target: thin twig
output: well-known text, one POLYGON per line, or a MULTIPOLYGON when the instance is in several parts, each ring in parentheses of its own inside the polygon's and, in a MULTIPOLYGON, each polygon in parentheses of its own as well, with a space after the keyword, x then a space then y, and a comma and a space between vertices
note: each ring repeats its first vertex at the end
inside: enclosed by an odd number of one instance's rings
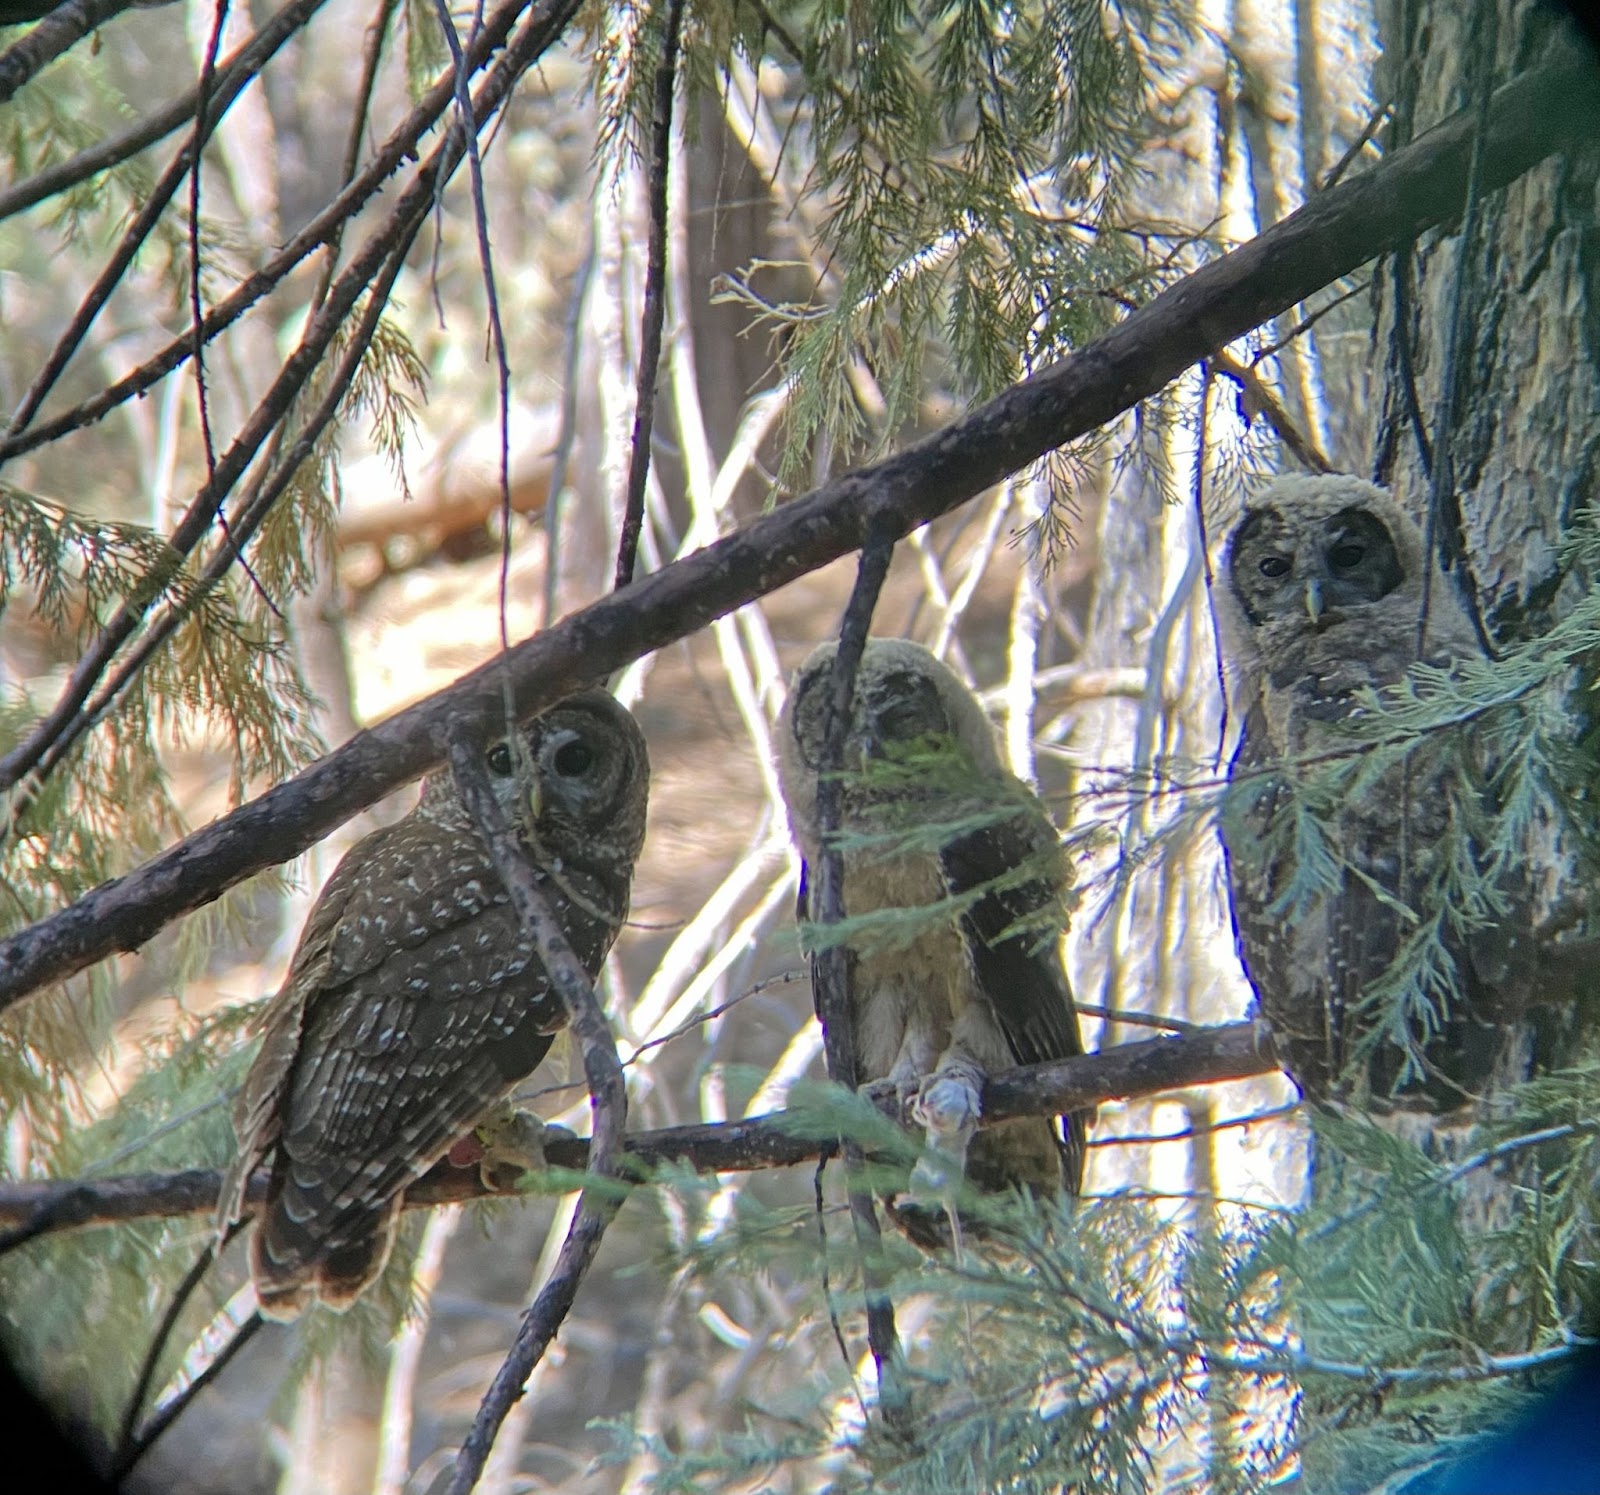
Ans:
POLYGON ((45 66, 63 54, 77 42, 134 4, 149 4, 153 0, 68 0, 53 8, 46 3, 14 7, 15 20, 38 18, 39 23, 0 56, 0 105, 8 104, 17 91, 45 66))
MULTIPOLYGON (((592 982, 540 889, 533 869, 492 791, 479 747, 469 732, 459 731, 451 739, 448 756, 457 787, 487 847, 516 913, 566 1011, 568 1026, 579 1042, 591 1096, 592 1132, 586 1171, 599 1180, 615 1178, 627 1111, 626 1085, 613 1036, 594 994, 592 982)), ((502 1423, 569 1312, 606 1227, 620 1205, 620 1195, 602 1186, 586 1188, 552 1275, 524 1316, 513 1345, 484 1397, 453 1469, 451 1495, 466 1495, 477 1482, 502 1423)))
POLYGON ((1236 383, 1242 392, 1247 413, 1261 415, 1303 467, 1314 473, 1327 474, 1333 471, 1332 463, 1319 449, 1311 433, 1301 431, 1288 411, 1253 367, 1242 363, 1224 349, 1218 349, 1210 360, 1216 370, 1236 383))
MULTIPOLYGON (((119 1466, 130 1459, 140 1416, 160 1359, 177 1321, 193 1293, 219 1253, 214 1237, 205 1246, 175 1290, 142 1359, 120 1428, 113 1463, 119 1466)), ((243 1228, 245 1221, 235 1221, 223 1242, 224 1248, 243 1228)))
POLYGON ((213 1382, 262 1327, 264 1321, 259 1312, 254 1312, 239 1327, 224 1346, 199 1374, 169 1401, 160 1407, 137 1437, 122 1452, 111 1473, 112 1483, 119 1485, 152 1447, 205 1388, 213 1382))
MULTIPOLYGON (((209 138, 232 103, 253 76, 242 71, 231 76, 200 103, 203 108, 188 139, 144 197, 139 210, 23 396, 8 425, 11 434, 25 430, 37 412, 195 163, 209 138)), ((298 15, 301 26, 320 6, 324 0, 293 0, 289 8, 298 15)))
MULTIPOLYGON (((391 175, 418 155, 418 144, 453 101, 453 73, 444 74, 401 121, 363 171, 259 269, 209 310, 202 327, 208 342, 274 289, 301 261, 325 244, 336 244, 348 224, 391 175)), ((131 372, 88 400, 25 431, 9 430, 0 445, 0 462, 27 452, 95 422, 126 401, 141 394, 188 359, 191 343, 187 330, 131 372)), ((469 59, 479 65, 504 44, 514 25, 526 12, 526 0, 502 0, 467 51, 469 59)), ((257 70, 295 29, 286 25, 266 28, 249 47, 251 68, 246 68, 246 52, 237 53, 239 73, 257 70)), ((553 0, 530 18, 524 35, 537 34, 546 23, 562 30, 576 5, 553 0)), ((325 0, 300 0, 279 16, 299 16, 307 2, 313 11, 325 0)))
POLYGON ((1325 316, 1340 306, 1372 289, 1371 280, 1362 280, 1309 312, 1299 321, 1287 330, 1276 340, 1262 345, 1254 350, 1251 356, 1251 365, 1255 366, 1279 353, 1290 344, 1310 330, 1325 316))
POLYGON ((1434 467, 1434 451, 1422 413, 1415 368, 1412 336, 1415 245, 1409 238, 1392 256, 1392 271, 1394 306, 1392 334, 1393 353, 1401 385, 1401 399, 1417 445, 1419 459, 1424 475, 1430 478, 1434 467))
POLYGON ((1335 186, 1389 117, 1393 106, 1388 101, 1379 105, 1371 114, 1365 126, 1341 157, 1317 185, 1316 191, 1326 191, 1335 186))
POLYGON ((512 516, 509 438, 511 373, 491 251, 477 122, 469 89, 470 72, 467 57, 446 0, 435 0, 435 12, 453 62, 455 101, 466 146, 478 257, 485 291, 491 345, 496 368, 500 510, 501 516, 501 561, 499 583, 499 623, 502 648, 510 648, 507 615, 512 516))
POLYGON ((665 309, 668 214, 668 183, 672 136, 672 117, 683 0, 666 0, 666 14, 661 56, 656 69, 649 174, 649 236, 635 396, 635 416, 614 583, 619 590, 632 580, 643 523, 665 309))
MULTIPOLYGON (((426 217, 437 187, 458 165, 463 152, 461 135, 451 132, 418 170, 388 217, 336 280, 327 300, 307 326, 300 343, 168 538, 174 562, 197 547, 226 495, 293 404, 361 296, 386 264, 391 268, 385 286, 399 270, 405 251, 426 217)), ((79 736, 88 723, 77 719, 97 681, 158 598, 162 589, 152 584, 141 596, 122 602, 75 667, 53 708, 0 763, 0 792, 13 787, 41 764, 59 737, 70 729, 79 736)), ((479 88, 474 107, 479 129, 502 103, 516 80, 560 34, 577 0, 554 0, 542 16, 535 16, 479 88)), ((281 490, 296 468, 280 464, 281 490)), ((303 455, 310 448, 297 440, 295 450, 303 455)), ((239 547, 225 547, 236 559, 239 547)))
MULTIPOLYGON (((841 621, 838 646, 832 665, 822 744, 817 766, 816 823, 823 851, 813 872, 815 893, 806 916, 817 925, 837 924, 845 920, 843 855, 835 842, 841 815, 840 771, 851 718, 857 672, 876 605, 893 554, 894 531, 869 522, 869 532, 860 557, 857 577, 841 621)), ((881 1233, 872 1196, 862 1179, 865 1157, 858 1141, 841 1136, 850 1212, 861 1262, 869 1344, 877 1370, 878 1398, 886 1427, 899 1439, 909 1441, 912 1433, 910 1392, 890 1297, 881 1266, 881 1233)), ((859 1087, 849 951, 844 943, 830 940, 813 957, 814 997, 823 1035, 829 1078, 853 1091, 859 1087)))
MULTIPOLYGON (((198 84, 130 128, 0 191, 0 220, 21 212, 141 153, 195 117, 200 90, 198 84)), ((309 18, 294 6, 280 11, 222 63, 215 76, 219 85, 239 75, 253 77, 291 34, 305 25, 309 18)))
MULTIPOLYGON (((351 120, 339 180, 342 191, 354 181, 361 155, 362 141, 368 125, 377 72, 392 21, 402 0, 379 0, 377 13, 369 24, 363 40, 362 68, 353 103, 351 120)), ((338 252, 339 238, 337 234, 329 240, 328 264, 323 281, 331 279, 338 252)), ((327 287, 322 283, 319 294, 313 294, 312 305, 318 305, 327 287)), ((477 30, 485 30, 492 23, 486 20, 477 30)))

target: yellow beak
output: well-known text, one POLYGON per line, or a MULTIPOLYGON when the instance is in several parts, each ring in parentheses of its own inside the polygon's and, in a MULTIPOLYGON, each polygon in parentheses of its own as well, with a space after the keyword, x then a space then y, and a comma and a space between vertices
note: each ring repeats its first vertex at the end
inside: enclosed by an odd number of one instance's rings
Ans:
POLYGON ((531 824, 536 824, 542 812, 543 800, 543 789, 541 777, 535 771, 528 792, 528 801, 531 817, 531 824))
POLYGON ((1323 604, 1321 582, 1316 578, 1311 578, 1306 582, 1305 600, 1307 612, 1313 625, 1317 625, 1323 612, 1323 604))

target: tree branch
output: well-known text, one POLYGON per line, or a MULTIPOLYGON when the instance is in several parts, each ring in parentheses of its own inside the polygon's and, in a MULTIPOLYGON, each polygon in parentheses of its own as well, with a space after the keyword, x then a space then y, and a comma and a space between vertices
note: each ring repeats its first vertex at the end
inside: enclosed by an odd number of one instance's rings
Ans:
MULTIPOLYGON (((458 790, 487 847, 516 912, 566 1010, 568 1026, 579 1042, 591 1100, 592 1134, 585 1159, 589 1176, 603 1181, 615 1177, 627 1114, 627 1086, 613 1035, 596 998, 591 980, 552 910, 526 854, 513 833, 489 783, 480 741, 460 730, 450 743, 450 764, 458 790)), ((621 1197, 603 1184, 586 1188, 550 1276, 524 1315, 513 1344, 482 1401, 456 1461, 449 1487, 452 1495, 467 1495, 478 1481, 501 1426, 568 1313, 621 1197)))
MULTIPOLYGON (((672 123, 683 0, 667 0, 664 33, 654 83, 652 142, 648 171, 649 205, 649 231, 635 394, 635 414, 629 466, 623 498, 623 513, 613 586, 623 588, 633 579, 644 517, 664 319, 668 221, 668 179, 671 162, 672 123)), ((640 12, 640 26, 650 25, 650 13, 640 12)))
POLYGON ((26 82, 85 36, 133 5, 169 4, 171 0, 70 0, 54 8, 45 0, 5 0, 0 5, 0 27, 36 20, 40 23, 0 55, 0 104, 7 103, 26 82))
MULTIPOLYGON (((875 608, 893 556, 895 534, 881 531, 869 535, 860 555, 857 576, 840 624, 838 646, 832 664, 815 803, 817 834, 823 849, 815 867, 815 902, 805 915, 821 925, 840 924, 845 918, 843 854, 834 843, 841 816, 840 770, 850 727, 857 675, 875 608)), ((877 1374, 877 1398, 887 1431, 904 1445, 913 1442, 911 1394, 882 1256, 881 1232, 873 1196, 863 1177, 865 1157, 859 1142, 847 1135, 839 1138, 846 1169, 848 1206, 861 1267, 868 1340, 877 1374)), ((816 1009, 823 1031, 829 1079, 854 1091, 859 1086, 849 950, 835 941, 812 956, 816 1009)))
MULTIPOLYGON (((1258 1024, 1244 1022, 1196 1031, 1193 1036, 1144 1040, 1044 1065, 1017 1068, 990 1078, 983 1091, 983 1125, 1022 1115, 1049 1116, 1190 1087, 1275 1072, 1278 1065, 1258 1024)), ((223 1176, 219 1170, 195 1169, 174 1173, 0 1184, 0 1251, 33 1236, 81 1226, 118 1224, 140 1219, 213 1214, 223 1176)), ((780 1112, 753 1119, 667 1128, 625 1137, 622 1149, 623 1173, 646 1173, 667 1163, 686 1163, 702 1172, 737 1172, 807 1163, 838 1143, 828 1124, 780 1112)), ((488 1196, 475 1167, 460 1169, 441 1164, 407 1192, 406 1207, 430 1206, 488 1196)), ((583 1172, 589 1165, 590 1143, 584 1139, 549 1137, 544 1148, 551 1166, 583 1172)), ((253 1177, 243 1206, 247 1214, 259 1208, 266 1195, 267 1173, 253 1177)), ((884 1100, 885 1115, 893 1114, 893 1102, 884 1100)))
MULTIPOLYGON (((387 294, 372 289, 375 277, 384 285, 382 266, 390 265, 388 281, 398 272, 409 245, 433 208, 440 184, 448 179, 464 154, 464 135, 458 130, 447 135, 412 176, 385 223, 375 230, 333 283, 329 296, 308 322, 298 344, 168 536, 170 572, 202 542, 234 486, 303 393, 325 355, 348 328, 348 319, 364 295, 375 297, 366 319, 369 338, 387 294)), ((31 787, 17 787, 49 757, 52 764, 62 756, 61 739, 78 735, 89 723, 82 710, 98 681, 162 594, 167 578, 155 575, 141 591, 121 602, 75 665, 55 704, 0 761, 0 792, 16 790, 7 806, 9 819, 33 796, 31 787)), ((479 87, 474 104, 479 129, 504 102, 516 80, 563 31, 577 0, 547 0, 479 87)), ((309 452, 317 432, 308 425, 297 433, 295 465, 280 465, 252 525, 235 525, 241 542, 265 516, 266 508, 292 478, 299 459, 309 452)), ((225 541, 218 551, 225 567, 239 557, 239 548, 225 541)), ((337 407, 324 399, 318 413, 325 423, 337 407)), ((298 5, 314 8, 325 0, 295 0, 298 5)), ((353 373, 355 364, 346 356, 342 365, 353 373)))
MULTIPOLYGON (((353 176, 323 209, 266 262, 209 309, 201 326, 206 340, 212 339, 274 289, 297 265, 324 244, 336 246, 345 229, 390 176, 418 155, 420 139, 435 127, 454 97, 454 73, 450 70, 438 79, 398 124, 358 176, 353 176)), ((25 453, 97 421, 119 405, 143 393, 188 358, 193 335, 185 331, 125 376, 82 403, 23 430, 9 430, 0 442, 0 462, 25 453)), ((218 77, 253 76, 304 21, 299 3, 281 12, 225 64, 218 77)), ((506 43, 516 21, 527 13, 526 0, 507 0, 486 14, 483 27, 467 46, 468 65, 481 66, 506 43)), ((39 199, 13 202, 17 194, 30 192, 35 177, 0 195, 0 218, 39 199)), ((564 26, 573 7, 563 5, 559 25, 564 26)), ((181 101, 190 104, 186 117, 193 117, 193 93, 181 101)))
MULTIPOLYGON (((1080 353, 1043 369, 951 425, 875 466, 844 475, 739 531, 579 611, 435 695, 356 737, 325 759, 122 877, 0 943, 0 1009, 119 950, 134 950, 172 919, 212 900, 247 876, 302 853, 340 822, 441 761, 453 722, 481 731, 503 715, 502 682, 509 677, 515 711, 524 715, 861 546, 871 524, 900 535, 960 505, 1052 448, 1091 432, 1158 390, 1199 360, 1370 259, 1460 210, 1475 119, 1463 112, 1376 167, 1327 191, 1250 242, 1175 284, 1080 353)), ((1566 144, 1591 140, 1600 110, 1600 77, 1577 61, 1528 72, 1495 95, 1483 151, 1483 190, 1502 185, 1566 144)))
MULTIPOLYGON (((16 214, 138 154, 195 118, 200 91, 197 85, 131 127, 11 185, 0 192, 0 219, 16 214)), ((288 36, 305 24, 307 18, 294 8, 286 6, 222 63, 218 71, 218 82, 240 71, 253 78, 288 36)))

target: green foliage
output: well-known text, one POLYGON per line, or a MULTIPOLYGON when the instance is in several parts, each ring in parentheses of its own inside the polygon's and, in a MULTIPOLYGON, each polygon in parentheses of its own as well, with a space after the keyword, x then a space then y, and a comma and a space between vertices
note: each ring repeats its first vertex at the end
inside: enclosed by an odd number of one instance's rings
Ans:
MULTIPOLYGON (((116 1427, 156 1321, 165 1309, 174 1285, 212 1234, 210 1218, 176 1218, 50 1234, 0 1257, 0 1314, 6 1348, 71 1410, 107 1432, 116 1427)), ((233 1047, 252 1010, 232 1007, 145 1042, 142 1066, 114 1107, 92 1125, 64 1125, 53 1135, 34 1129, 33 1158, 52 1177, 91 1177, 111 1173, 222 1165, 234 1147, 227 1104, 243 1073, 244 1052, 233 1047)), ((199 1291, 168 1351, 169 1368, 227 1297, 215 1276, 199 1291)), ((37 1113, 48 1120, 52 1109, 40 1106, 37 1113)))
POLYGON ((433 85, 450 62, 450 54, 441 29, 435 0, 405 0, 402 10, 405 39, 405 74, 411 99, 415 103, 433 85))
MULTIPOLYGON (((221 741, 230 748, 234 798, 242 797, 246 780, 285 774, 317 752, 304 690, 273 618, 257 596, 231 586, 205 587, 162 537, 142 526, 91 519, 7 485, 0 487, 0 609, 24 604, 70 648, 83 648, 123 609, 137 611, 162 597, 183 619, 94 729, 79 738, 50 777, 24 780, 11 800, 9 829, 0 848, 0 885, 7 895, 0 926, 15 927, 120 872, 167 840, 182 824, 155 746, 163 738, 180 746, 202 737, 221 741)), ((43 706, 13 698, 0 720, 0 751, 16 747, 43 719, 43 706)))
POLYGON ((919 742, 885 744, 881 755, 838 775, 857 827, 836 831, 830 841, 853 862, 893 863, 902 858, 931 858, 962 839, 1005 827, 1010 845, 1035 844, 1006 873, 916 906, 878 908, 829 924, 803 922, 800 935, 807 950, 818 951, 843 943, 859 948, 905 949, 931 930, 957 923, 966 911, 988 897, 1028 887, 1037 906, 1017 918, 1003 934, 1041 944, 1056 941, 1065 928, 1068 914, 1068 873, 1061 845, 1039 831, 1048 818, 1036 796, 1008 777, 979 773, 965 749, 953 739, 929 738, 919 742))
MULTIPOLYGON (((754 283, 763 267, 753 265, 729 293, 776 333, 781 371, 793 382, 781 482, 797 481, 816 443, 844 452, 877 451, 918 423, 924 398, 935 388, 979 400, 1093 337, 1153 284, 1147 230, 1131 231, 1118 217, 1144 127, 1139 29, 1152 21, 1141 8, 1108 11, 1084 0, 1039 0, 1021 7, 984 0, 866 7, 840 0, 804 0, 770 9, 696 6, 683 43, 690 78, 714 82, 722 49, 733 48, 757 67, 775 39, 800 69, 798 82, 776 106, 803 217, 816 245, 808 297, 775 302, 754 283)), ((645 140, 664 6, 646 12, 610 7, 595 47, 594 85, 602 120, 601 159, 616 164, 645 140)))
MULTIPOLYGON (((1563 1358, 1565 1339, 1592 1309, 1598 1068, 1590 1063, 1521 1087, 1495 1126, 1461 1136, 1462 1154, 1444 1161, 1360 1117, 1318 1117, 1316 1147, 1328 1188, 1303 1212, 1129 1194, 1060 1205, 966 1193, 958 1202, 971 1227, 959 1252, 927 1256, 886 1232, 875 1268, 893 1296, 905 1346, 915 1442, 907 1447, 861 1417, 874 1392, 865 1372, 859 1250, 833 1180, 820 1216, 739 1193, 715 1228, 695 1231, 676 1264, 711 1296, 736 1279, 813 1284, 786 1338, 784 1363, 750 1390, 744 1432, 687 1448, 612 1426, 619 1460, 648 1450, 661 1489, 881 1489, 886 1491, 1260 1489, 1302 1466, 1317 1488, 1383 1488, 1470 1452, 1484 1433, 1505 1424, 1563 1358), (1501 1188, 1510 1163, 1512 1188, 1535 1202, 1483 1228, 1483 1185, 1501 1188), (850 1352, 846 1361, 831 1344, 835 1320, 850 1352)), ((857 1098, 818 1086, 796 1094, 792 1121, 807 1135, 852 1134, 874 1159, 865 1178, 877 1190, 901 1187, 916 1145, 857 1098)), ((708 1220, 717 1182, 666 1169, 656 1179, 695 1220, 708 1220)))

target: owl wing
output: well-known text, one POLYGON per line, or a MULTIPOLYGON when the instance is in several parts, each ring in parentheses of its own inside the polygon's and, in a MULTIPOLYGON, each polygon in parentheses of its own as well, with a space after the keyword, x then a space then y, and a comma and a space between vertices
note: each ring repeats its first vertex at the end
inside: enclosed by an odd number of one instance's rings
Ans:
MULTIPOLYGON (((258 1257, 280 1281, 372 1235, 374 1218, 539 1063, 565 1013, 480 846, 457 831, 402 822, 403 835, 369 848, 352 883, 338 886, 302 940, 308 960, 282 1022, 298 1025, 294 1056, 285 1066, 278 1048, 263 1049, 260 1111, 276 1097, 252 1148, 258 1157, 274 1154, 271 1206, 257 1234, 258 1257)), ((604 893, 578 872, 540 878, 585 967, 596 972, 618 926, 598 913, 604 893)))
POLYGON ((353 896, 359 905, 370 899, 369 885, 394 868, 402 857, 390 852, 386 843, 408 841, 412 825, 404 821, 368 834, 348 852, 325 883, 303 930, 292 960, 288 980, 261 1017, 262 1042, 234 1104, 233 1120, 239 1147, 225 1177, 219 1201, 217 1227, 223 1233, 241 1216, 249 1178, 278 1142, 281 1106, 300 1047, 308 1003, 325 987, 331 952, 353 896))
MULTIPOLYGON (((1077 1056, 1084 1052, 1071 990, 1061 963, 1056 935, 1038 921, 1059 903, 1062 878, 1056 834, 1047 817, 1031 808, 1012 817, 954 838, 941 849, 941 864, 947 887, 956 896, 987 888, 963 914, 963 928, 977 984, 990 1003, 1016 1064, 1028 1065, 1077 1056), (1039 875, 1017 882, 1018 869, 1032 862, 1040 865, 1039 875)), ((1093 1114, 1082 1112, 1064 1116, 1057 1138, 1066 1186, 1075 1193, 1081 1181, 1087 1128, 1093 1114)))
MULTIPOLYGON (((1302 834, 1294 793, 1258 714, 1247 720, 1230 773, 1231 788, 1220 823, 1237 950, 1287 1071, 1310 1100, 1328 1099, 1346 1086, 1363 1047, 1371 1052, 1358 1066, 1370 1103, 1381 1106, 1393 1095, 1405 1069, 1405 1050, 1394 1035, 1374 1032, 1387 1001, 1375 991, 1428 911, 1433 862, 1450 827, 1463 786, 1455 763, 1424 747, 1345 803, 1320 837, 1302 834), (1301 864, 1331 854, 1340 864, 1325 870, 1326 889, 1291 897, 1294 879, 1316 871, 1301 864)), ((1528 942, 1520 938, 1516 890, 1506 889, 1513 907, 1506 921, 1459 936, 1448 929, 1442 942, 1454 968, 1450 1000, 1431 994, 1436 1010, 1425 1035, 1413 1021, 1414 1042, 1425 1055, 1426 1077, 1403 1088, 1425 1093, 1436 1108, 1453 1109, 1488 1084, 1506 1058, 1512 1027, 1523 1018, 1532 967, 1528 942)))
POLYGON ((1229 787, 1218 823, 1230 893, 1229 905, 1236 949, 1260 1011, 1271 1027, 1284 1068, 1308 1096, 1323 1096, 1343 1070, 1346 1018, 1360 995, 1361 978, 1392 928, 1393 914, 1347 875, 1327 892, 1287 901, 1301 859, 1316 854, 1321 844, 1296 836, 1294 795, 1272 743, 1265 709, 1259 702, 1248 712, 1230 769, 1229 787))

